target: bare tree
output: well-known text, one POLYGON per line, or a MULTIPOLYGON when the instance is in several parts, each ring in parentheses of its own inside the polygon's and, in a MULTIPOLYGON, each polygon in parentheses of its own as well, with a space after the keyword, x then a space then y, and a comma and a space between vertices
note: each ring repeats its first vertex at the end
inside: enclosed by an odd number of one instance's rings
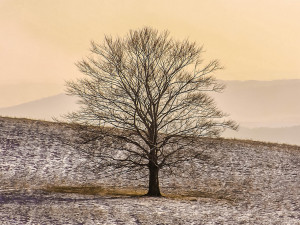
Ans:
POLYGON ((205 136, 216 137, 226 128, 236 129, 237 125, 233 121, 224 119, 225 114, 216 108, 213 99, 206 94, 211 91, 218 92, 224 89, 223 85, 219 84, 213 76, 213 73, 221 68, 218 61, 214 60, 205 65, 201 62, 202 47, 197 47, 196 43, 187 40, 179 41, 170 38, 167 31, 161 33, 154 29, 147 27, 139 30, 131 30, 128 35, 123 38, 114 38, 106 36, 103 44, 92 43, 91 56, 77 64, 81 72, 85 74, 86 78, 67 83, 68 93, 80 97, 81 110, 76 113, 69 114, 68 118, 78 124, 85 124, 86 130, 92 130, 93 135, 88 135, 83 138, 85 143, 106 137, 106 145, 97 150, 97 156, 111 166, 133 169, 149 168, 149 187, 147 196, 160 196, 159 181, 159 171, 163 168, 177 167, 180 163, 196 158, 200 154, 196 150, 187 152, 187 147, 195 138, 205 136), (114 140, 119 140, 126 144, 117 150, 123 154, 116 154, 117 149, 112 148, 114 140))

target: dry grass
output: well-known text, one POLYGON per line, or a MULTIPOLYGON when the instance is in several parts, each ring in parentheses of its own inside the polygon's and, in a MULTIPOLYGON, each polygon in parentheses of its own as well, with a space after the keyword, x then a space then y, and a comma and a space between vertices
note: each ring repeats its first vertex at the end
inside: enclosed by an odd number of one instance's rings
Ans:
MULTIPOLYGON (((92 186, 49 186, 45 188, 44 187, 43 191, 59 193, 72 193, 84 195, 112 196, 115 197, 143 197, 147 194, 147 190, 139 188, 127 187, 114 187, 92 186)), ((180 200, 197 201, 198 198, 220 201, 224 201, 232 203, 236 202, 237 199, 231 198, 229 194, 217 192, 219 193, 200 191, 191 191, 187 191, 173 192, 162 193, 162 197, 175 200, 180 200)))
POLYGON ((73 193, 85 195, 90 195, 111 196, 120 196, 118 197, 125 196, 132 196, 130 197, 138 196, 142 196, 146 194, 146 190, 142 189, 127 188, 123 188, 95 186, 49 186, 43 189, 43 190, 48 192, 65 193, 73 193))

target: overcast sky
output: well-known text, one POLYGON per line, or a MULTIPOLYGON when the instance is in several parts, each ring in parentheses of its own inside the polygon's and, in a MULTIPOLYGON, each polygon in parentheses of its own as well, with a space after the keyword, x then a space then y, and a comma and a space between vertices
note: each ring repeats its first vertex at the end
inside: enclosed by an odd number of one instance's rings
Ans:
POLYGON ((136 29, 145 26, 150 26, 161 30, 168 29, 173 37, 177 39, 187 38, 204 46, 205 51, 204 59, 219 59, 226 69, 217 73, 217 78, 227 80, 263 80, 286 79, 300 79, 300 68, 299 64, 300 54, 300 0, 166 0, 0 0, 0 90, 0 94, 6 96, 0 98, 0 107, 11 105, 62 92, 64 88, 64 81, 80 76, 74 63, 89 55, 90 41, 102 42, 104 34, 118 35, 122 36, 127 33, 129 29, 136 29))

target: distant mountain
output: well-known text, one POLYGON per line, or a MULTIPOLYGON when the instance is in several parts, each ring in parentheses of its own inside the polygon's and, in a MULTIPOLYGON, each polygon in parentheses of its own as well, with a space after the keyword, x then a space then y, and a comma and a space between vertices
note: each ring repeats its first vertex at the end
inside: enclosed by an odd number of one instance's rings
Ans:
POLYGON ((78 105, 76 103, 76 98, 74 97, 68 96, 64 94, 57 95, 22 104, 10 107, 4 108, 0 108, 0 115, 3 116, 16 117, 36 119, 47 120, 52 120, 53 117, 59 117, 66 113, 74 111, 78 109, 78 105))
POLYGON ((232 116, 230 117, 238 122, 243 126, 250 127, 280 127, 300 125, 300 106, 299 102, 300 94, 300 80, 275 80, 273 81, 223 81, 227 86, 223 93, 217 94, 213 94, 216 100, 218 107, 232 116))
MULTIPOLYGON (((300 93, 300 80, 277 80, 273 81, 223 81, 227 87, 223 93, 212 94, 216 101, 218 107, 225 112, 230 114, 231 118, 239 123, 242 126, 238 132, 232 131, 226 131, 223 137, 231 137, 283 143, 296 144, 300 145, 300 104, 298 104, 300 93)), ((21 117, 46 120, 50 120, 54 117, 59 117, 67 112, 76 111, 79 107, 76 103, 76 98, 63 94, 53 96, 7 108, 0 108, 0 116, 21 117)))
MULTIPOLYGON (((300 106, 299 102, 300 94, 300 80, 275 80, 273 81, 222 81, 227 87, 223 93, 211 93, 215 99, 219 108, 230 115, 230 117, 238 122, 241 126, 248 127, 278 127, 295 126, 300 125, 300 106)), ((6 108, 0 108, 0 115, 22 117, 28 117, 38 119, 51 119, 52 116, 57 116, 66 112, 75 110, 79 107, 75 104, 76 101, 74 97, 67 96, 63 93, 58 95, 6 108)))
POLYGON ((22 83, 18 83, 6 84, 0 83, 0 108, 9 107, 25 103, 31 101, 37 100, 37 92, 39 97, 40 98, 44 98, 55 95, 63 91, 63 85, 55 83, 28 83, 20 82, 22 83))

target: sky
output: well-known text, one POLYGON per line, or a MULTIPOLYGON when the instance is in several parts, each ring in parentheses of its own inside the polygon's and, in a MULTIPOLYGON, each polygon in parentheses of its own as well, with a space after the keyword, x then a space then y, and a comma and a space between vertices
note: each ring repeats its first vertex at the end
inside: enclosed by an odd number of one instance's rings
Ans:
POLYGON ((150 26, 159 30, 169 30, 171 37, 181 40, 186 38, 204 46, 205 52, 203 59, 219 59, 225 69, 216 74, 218 79, 229 80, 259 80, 300 79, 300 69, 299 65, 300 53, 300 0, 168 0, 25 0, 0 0, 0 107, 5 107, 61 93, 65 89, 64 84, 66 80, 73 80, 81 75, 74 64, 90 54, 89 49, 91 40, 101 43, 105 34, 115 36, 123 36, 131 29, 138 29, 146 26, 150 26))

